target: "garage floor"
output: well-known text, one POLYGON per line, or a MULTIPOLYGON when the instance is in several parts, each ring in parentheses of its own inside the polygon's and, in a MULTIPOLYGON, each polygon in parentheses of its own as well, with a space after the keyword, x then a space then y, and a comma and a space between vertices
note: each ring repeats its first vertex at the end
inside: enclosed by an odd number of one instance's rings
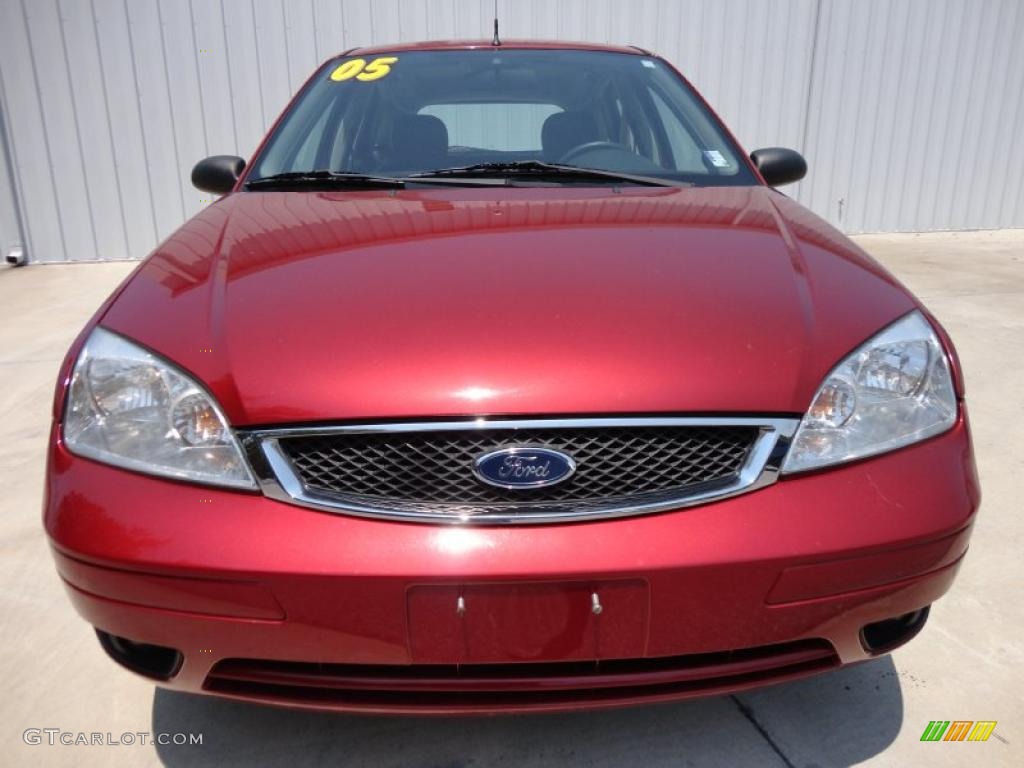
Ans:
POLYGON ((858 241, 915 290, 950 330, 963 358, 985 500, 970 552, 953 592, 935 606, 928 626, 916 640, 893 656, 812 679, 747 694, 598 714, 463 720, 372 719, 292 712, 161 691, 115 667, 102 653, 91 630, 73 613, 52 567, 39 520, 50 397, 59 361, 83 322, 133 265, 88 264, 0 270, 0 484, 8 490, 0 496, 0 663, 4 693, 0 698, 0 763, 54 765, 191 765, 262 764, 369 766, 599 765, 823 766, 862 763, 881 766, 1024 765, 1024 568, 1024 515, 1018 483, 1024 471, 1024 229, 1015 231, 861 237, 858 241), (28 727, 87 733, 202 732, 203 746, 28 746, 21 737, 28 727), (918 740, 929 721, 934 720, 998 720, 993 737, 986 743, 923 743, 918 740))

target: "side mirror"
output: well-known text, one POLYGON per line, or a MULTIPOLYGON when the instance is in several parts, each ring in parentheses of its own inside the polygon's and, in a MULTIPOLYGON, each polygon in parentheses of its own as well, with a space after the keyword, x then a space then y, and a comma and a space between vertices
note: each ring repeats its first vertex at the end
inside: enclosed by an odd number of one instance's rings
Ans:
POLYGON ((220 195, 225 194, 231 191, 245 167, 245 160, 240 157, 225 155, 214 155, 206 158, 197 163, 194 167, 191 174, 191 183, 200 190, 220 195))
POLYGON ((807 167, 805 159, 795 150, 778 147, 757 149, 749 156, 769 186, 775 187, 799 181, 806 175, 807 167))

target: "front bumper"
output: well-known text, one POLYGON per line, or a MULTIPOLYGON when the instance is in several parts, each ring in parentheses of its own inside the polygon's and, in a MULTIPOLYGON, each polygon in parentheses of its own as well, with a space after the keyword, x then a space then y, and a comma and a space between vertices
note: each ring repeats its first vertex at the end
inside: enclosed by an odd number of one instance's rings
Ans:
POLYGON ((588 523, 516 527, 451 527, 366 519, 313 511, 251 494, 192 486, 130 473, 69 455, 57 438, 52 443, 44 519, 59 570, 78 613, 101 631, 133 641, 178 649, 185 659, 166 687, 293 705, 359 711, 422 712, 509 711, 607 706, 734 690, 806 674, 871 657, 860 636, 863 626, 926 608, 949 588, 967 546, 979 491, 966 424, 962 421, 942 436, 887 455, 830 470, 787 478, 756 492, 677 512, 588 523), (487 605, 487 622, 467 623, 479 604, 487 605), (589 610, 593 594, 603 599, 602 612, 589 610))

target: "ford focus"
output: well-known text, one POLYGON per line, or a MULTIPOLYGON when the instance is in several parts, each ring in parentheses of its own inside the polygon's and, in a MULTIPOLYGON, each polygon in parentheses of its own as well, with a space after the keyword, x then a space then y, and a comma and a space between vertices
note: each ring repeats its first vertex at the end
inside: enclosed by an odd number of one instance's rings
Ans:
POLYGON ((829 670, 887 653, 915 636, 957 575, 979 501, 960 367, 949 337, 928 310, 882 267, 835 229, 776 189, 803 177, 807 165, 795 151, 774 147, 746 153, 693 88, 667 61, 638 48, 510 41, 389 46, 348 51, 324 63, 300 90, 251 159, 218 155, 197 163, 192 183, 219 198, 157 247, 101 307, 71 347, 58 379, 43 514, 56 565, 72 602, 114 661, 169 688, 290 706, 381 713, 466 713, 597 708, 734 691, 829 670))

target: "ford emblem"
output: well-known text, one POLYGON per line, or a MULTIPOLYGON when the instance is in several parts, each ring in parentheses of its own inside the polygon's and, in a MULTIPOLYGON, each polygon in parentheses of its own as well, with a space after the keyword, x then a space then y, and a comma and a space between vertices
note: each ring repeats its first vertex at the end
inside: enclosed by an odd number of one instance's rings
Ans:
POLYGON ((474 471, 477 478, 486 484, 507 489, 521 489, 540 488, 554 485, 571 477, 576 472, 576 462, 569 456, 554 449, 535 447, 509 447, 486 453, 475 460, 474 471))

